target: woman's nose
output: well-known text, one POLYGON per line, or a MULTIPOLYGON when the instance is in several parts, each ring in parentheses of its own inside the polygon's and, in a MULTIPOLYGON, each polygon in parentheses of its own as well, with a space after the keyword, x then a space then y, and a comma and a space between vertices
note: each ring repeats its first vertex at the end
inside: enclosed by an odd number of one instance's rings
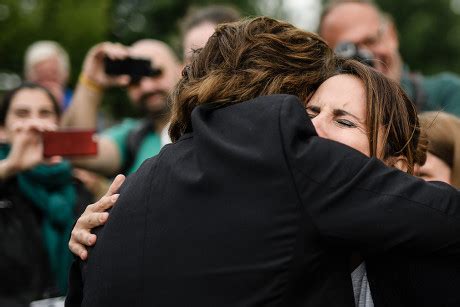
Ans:
POLYGON ((324 121, 320 116, 316 116, 316 117, 312 119, 312 122, 318 135, 321 137, 327 137, 326 131, 327 131, 324 126, 324 121))

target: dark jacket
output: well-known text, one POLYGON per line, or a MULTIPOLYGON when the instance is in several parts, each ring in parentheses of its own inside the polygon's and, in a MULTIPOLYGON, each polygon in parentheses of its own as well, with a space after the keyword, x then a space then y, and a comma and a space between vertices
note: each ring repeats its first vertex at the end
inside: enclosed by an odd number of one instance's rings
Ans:
POLYGON ((385 166, 376 159, 371 159, 344 145, 318 137, 298 98, 287 95, 272 95, 219 109, 211 104, 195 108, 192 114, 193 132, 183 136, 176 143, 165 146, 159 155, 146 161, 140 169, 124 183, 119 199, 107 223, 98 234, 98 243, 91 252, 84 275, 83 306, 207 306, 211 307, 266 306, 354 306, 349 269, 349 250, 359 250, 364 256, 387 252, 460 254, 460 193, 446 185, 429 183, 385 166))
POLYGON ((48 294, 53 284, 53 280, 48 261, 48 257, 44 246, 41 229, 41 215, 32 202, 23 196, 18 186, 16 179, 14 178, 0 183, 0 277, 0 306, 29 306, 31 301, 41 299, 48 294))
MULTIPOLYGON (((45 245, 42 226, 43 214, 33 202, 25 196, 18 183, 18 178, 15 176, 0 182, 0 306, 16 307, 29 306, 32 301, 61 295, 50 266, 50 260, 45 245)), ((78 193, 77 204, 82 208, 82 203, 88 204, 93 198, 80 182, 75 182, 75 187, 78 193)))
POLYGON ((417 256, 411 257, 389 254, 370 258, 366 260, 367 274, 375 307, 409 307, 413 306, 422 307, 456 307, 460 306, 460 260, 458 256, 417 256))

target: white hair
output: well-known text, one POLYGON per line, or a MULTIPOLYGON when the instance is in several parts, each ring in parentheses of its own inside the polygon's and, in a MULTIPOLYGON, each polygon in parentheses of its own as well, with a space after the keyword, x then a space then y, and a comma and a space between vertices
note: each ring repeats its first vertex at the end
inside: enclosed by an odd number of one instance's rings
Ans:
POLYGON ((68 76, 70 71, 70 66, 68 53, 57 42, 44 40, 42 41, 38 41, 29 46, 25 54, 24 63, 25 61, 24 69, 25 77, 29 76, 33 69, 33 66, 42 61, 48 59, 53 58, 57 58, 60 68, 61 72, 66 76, 68 76))

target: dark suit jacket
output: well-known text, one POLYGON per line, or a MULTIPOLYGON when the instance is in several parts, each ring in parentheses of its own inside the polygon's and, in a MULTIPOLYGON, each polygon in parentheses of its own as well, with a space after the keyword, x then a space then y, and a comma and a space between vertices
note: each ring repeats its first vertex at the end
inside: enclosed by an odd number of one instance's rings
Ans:
POLYGON ((428 257, 420 256, 408 257, 388 254, 390 255, 380 255, 366 260, 366 264, 371 292, 375 307, 409 307, 413 306, 422 307, 460 307, 460 260, 458 256, 434 256, 428 257))
POLYGON ((297 97, 286 95, 272 95, 219 109, 212 104, 198 107, 192 113, 193 132, 183 136, 176 143, 165 146, 159 155, 146 161, 139 170, 126 181, 108 222, 99 233, 97 245, 91 252, 84 277, 83 306, 197 306, 201 307, 274 306, 354 306, 349 270, 349 250, 359 250, 364 254, 376 254, 387 251, 453 254, 460 254, 460 194, 449 186, 441 184, 430 184, 401 172, 386 167, 376 159, 370 159, 347 146, 319 138, 297 97))

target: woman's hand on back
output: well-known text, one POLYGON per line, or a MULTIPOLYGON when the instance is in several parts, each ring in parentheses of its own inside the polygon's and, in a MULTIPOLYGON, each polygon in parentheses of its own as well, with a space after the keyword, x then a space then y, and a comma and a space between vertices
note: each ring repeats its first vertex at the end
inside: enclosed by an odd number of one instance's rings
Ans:
POLYGON ((118 198, 119 194, 116 194, 126 177, 118 174, 110 186, 107 192, 101 199, 94 203, 87 206, 85 210, 78 220, 71 233, 71 237, 68 245, 71 252, 78 256, 83 260, 87 260, 88 254, 87 247, 94 245, 97 239, 96 235, 91 233, 92 229, 102 225, 108 220, 109 213, 105 211, 112 207, 118 198))

